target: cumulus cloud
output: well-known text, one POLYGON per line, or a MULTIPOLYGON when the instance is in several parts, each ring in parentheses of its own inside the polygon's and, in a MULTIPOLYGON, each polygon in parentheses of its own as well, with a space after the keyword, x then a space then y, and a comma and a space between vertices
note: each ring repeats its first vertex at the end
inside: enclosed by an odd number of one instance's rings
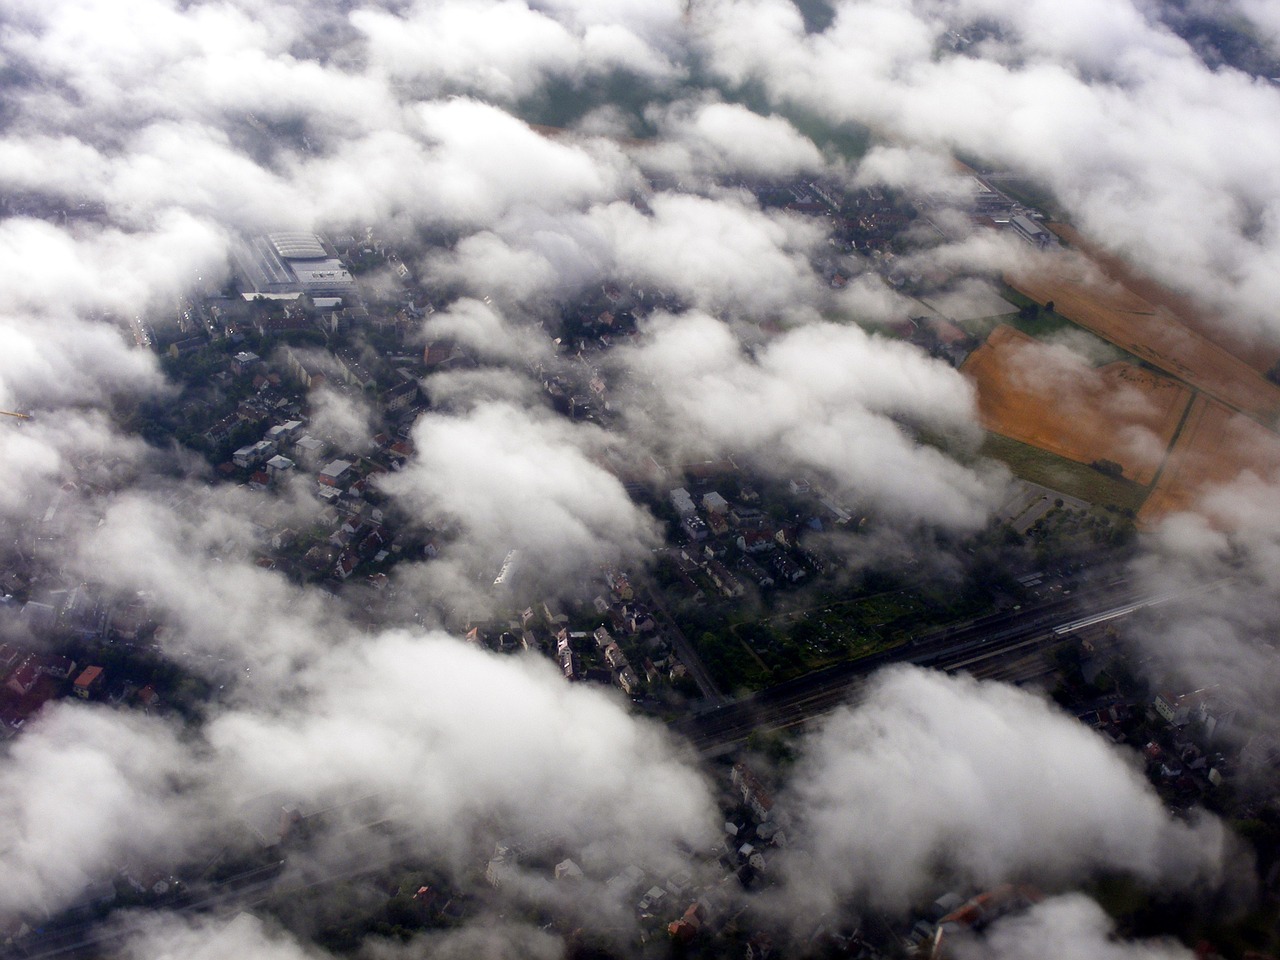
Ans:
MULTIPOLYGON (((602 464, 613 451, 732 453, 779 477, 809 472, 899 523, 970 531, 984 523, 1003 479, 977 468, 973 395, 960 375, 909 347, 828 320, 893 321, 917 309, 867 267, 833 292, 814 265, 830 255, 823 222, 763 207, 733 180, 848 172, 780 113, 790 107, 879 134, 851 181, 966 200, 948 156, 957 148, 1038 178, 1088 231, 1171 281, 1218 300, 1237 322, 1271 330, 1277 247, 1276 89, 1230 69, 1208 71, 1188 46, 1129 3, 838 2, 828 28, 808 33, 793 3, 576 0, 337 4, 72 0, 56 3, 9 3, 0 56, 9 67, 1 146, 0 408, 33 409, 34 421, 0 425, 0 513, 17 551, 111 595, 146 591, 163 626, 154 653, 226 688, 189 731, 119 711, 63 702, 28 722, 1 762, 0 915, 58 909, 131 857, 171 863, 235 827, 242 801, 279 791, 318 807, 370 795, 411 851, 448 859, 463 886, 491 836, 554 831, 575 841, 592 886, 628 861, 670 866, 707 837, 715 803, 701 767, 655 725, 631 718, 607 692, 568 686, 546 663, 493 657, 421 628, 367 626, 451 602, 468 611, 494 607, 492 577, 509 551, 550 594, 608 562, 640 563, 659 541, 656 523, 602 464), (381 489, 420 526, 441 531, 439 558, 396 568, 411 601, 384 615, 257 565, 264 537, 281 526, 310 529, 318 510, 305 482, 283 483, 268 501, 121 432, 131 404, 170 396, 140 323, 165 317, 190 290, 222 286, 236 235, 279 228, 365 230, 399 243, 432 280, 469 295, 434 314, 422 334, 459 340, 491 367, 432 376, 433 408, 414 429, 415 457, 381 489), (610 281, 682 302, 696 312, 653 320, 619 362, 636 404, 607 431, 553 417, 523 364, 570 296, 610 281), (516 114, 555 83, 595 108, 567 132, 531 127, 516 114), (646 103, 594 104, 598 89, 622 75, 646 103), (999 29, 957 52, 947 38, 980 20, 999 29), (654 190, 647 174, 687 175, 697 194, 654 190), (618 138, 644 120, 657 134, 646 144, 618 138), (731 103, 747 82, 765 95, 731 103)), ((999 688, 902 672, 879 683, 863 707, 838 714, 810 744, 790 796, 811 858, 789 893, 815 909, 849 896, 899 904, 925 887, 937 864, 976 883, 1025 873, 1067 880, 1098 866, 1127 869, 1154 881, 1179 867, 1212 880, 1222 840, 1214 823, 1175 824, 1123 759, 1033 698, 999 688)), ((1244 477, 1203 506, 1251 528, 1244 539, 1185 515, 1161 530, 1155 557, 1181 585, 1245 569, 1241 584, 1197 600, 1168 630, 1171 669, 1233 680, 1243 698, 1275 702, 1270 647, 1276 552, 1268 478, 1244 477)), ((136 956, 312 956, 311 948, 245 916, 226 922, 150 917, 130 948, 136 956)), ((499 924, 412 942, 403 952, 440 956, 556 955, 561 943, 541 931, 499 924)), ((901 267, 980 272, 1006 270, 1021 249, 997 234, 964 230, 901 267)), ((374 427, 362 402, 323 390, 311 395, 312 429, 358 448, 374 427)), ((1034 911, 1019 944, 1073 921, 1102 952, 1129 953, 1082 904, 1068 901, 1034 911)), ((319 837, 315 859, 338 855, 347 838, 319 837)), ((564 905, 526 876, 521 896, 564 905)), ((1275 22, 1256 2, 1236 2, 1260 27, 1275 22)), ((990 949, 1021 957, 996 931, 990 949)), ((967 285, 949 303, 983 299, 967 285)))
POLYGON ((131 232, 109 227, 86 226, 63 229, 33 218, 13 217, 0 221, 0 253, 7 257, 12 278, 0 295, 0 301, 10 312, 37 313, 42 321, 40 327, 55 325, 57 315, 110 311, 129 319, 173 302, 203 279, 218 285, 226 272, 225 235, 216 225, 175 209, 162 215, 144 231, 131 232))
POLYGON ((515 841, 546 834, 569 839, 587 862, 597 859, 617 870, 631 857, 670 861, 677 842, 701 843, 714 820, 703 778, 657 727, 630 718, 605 692, 567 685, 548 662, 496 657, 448 637, 391 632, 330 658, 299 674, 304 695, 285 709, 244 710, 218 717, 207 729, 214 750, 227 759, 230 781, 248 793, 282 791, 312 803, 372 794, 389 815, 412 830, 425 850, 457 859, 476 853, 471 828, 492 824, 515 841))
POLYGON ((1274 335, 1268 304, 1274 300, 1274 272, 1267 267, 1276 258, 1276 142, 1260 142, 1256 118, 1276 113, 1280 90, 1237 71, 1207 69, 1185 43, 1127 3, 1102 5, 1092 17, 1080 9, 1018 3, 837 3, 831 26, 809 35, 795 6, 779 0, 700 5, 696 24, 716 70, 732 84, 756 80, 780 103, 796 103, 839 121, 853 121, 925 148, 959 148, 1020 170, 1045 183, 1091 236, 1132 256, 1151 272, 1176 287, 1226 306, 1235 322, 1274 335), (963 34, 977 21, 995 26, 999 40, 982 42, 968 55, 948 54, 948 30, 963 34))
POLYGON ((729 174, 776 178, 820 171, 826 167, 825 159, 814 143, 783 118, 775 115, 763 116, 740 105, 712 102, 679 102, 666 108, 654 118, 662 134, 653 146, 643 150, 640 155, 649 163, 679 174, 709 173, 719 175, 729 174))
MULTIPOLYGON (((684 863, 682 850, 706 844, 715 821, 709 789, 699 769, 659 726, 630 717, 606 691, 567 685, 549 662, 495 656, 443 635, 398 630, 360 638, 338 613, 277 595, 271 607, 267 589, 242 575, 234 584, 248 616, 224 627, 227 634, 250 628, 245 645, 283 652, 287 637, 309 635, 307 663, 297 659, 288 672, 249 680, 199 729, 181 736, 165 724, 127 711, 60 703, 31 721, 0 769, 0 792, 9 811, 0 845, 0 863, 11 880, 0 899, 0 917, 73 903, 90 881, 103 879, 124 863, 169 870, 199 844, 240 831, 244 811, 263 797, 281 797, 309 812, 330 808, 329 827, 342 825, 344 805, 360 798, 400 831, 385 859, 426 854, 460 884, 497 838, 522 844, 547 835, 566 846, 589 873, 593 896, 602 896, 603 882, 631 861, 653 870, 675 871, 684 863), (315 634, 339 628, 346 639, 320 644, 315 634)), ((329 872, 349 864, 356 851, 318 830, 313 854, 329 872)), ((225 620, 229 600, 215 596, 203 602, 225 620)), ((367 867, 377 838, 371 834, 360 847, 367 867)), ((196 646, 195 623, 176 622, 196 646)), ((271 657, 242 653, 256 665, 271 657)), ((309 857, 297 850, 299 870, 309 857)))
POLYGON ((1184 886, 1216 882, 1229 848, 1222 825, 1206 818, 1187 824, 1171 817, 1132 759, 1039 697, 1011 687, 899 668, 879 677, 859 704, 834 713, 810 742, 781 805, 794 813, 804 856, 792 863, 789 895, 819 912, 851 897, 882 907, 902 907, 937 884, 940 875, 982 887, 1014 879, 1059 883, 1078 879, 1097 869, 1123 870, 1147 882, 1184 886))
POLYGON ((955 371, 901 343, 876 338, 857 327, 815 323, 796 328, 748 354, 727 326, 705 315, 689 314, 656 323, 648 341, 628 359, 639 382, 649 383, 648 405, 653 411, 655 432, 673 443, 702 444, 718 452, 743 453, 774 473, 815 471, 864 504, 898 519, 919 519, 949 527, 971 528, 984 522, 996 486, 933 447, 922 444, 904 425, 931 429, 967 445, 976 441, 972 389, 955 371))
POLYGON ((167 727, 132 714, 67 704, 50 707, 13 743, 0 770, 0 795, 9 814, 0 828, 0 862, 8 879, 0 896, 0 917, 57 910, 79 898, 91 880, 100 880, 128 861, 162 869, 174 863, 202 834, 208 813, 201 801, 199 765, 186 745, 167 727))
POLYGON ((385 479, 382 487, 423 518, 439 517, 461 525, 466 539, 454 549, 476 563, 487 564, 493 578, 505 554, 516 549, 527 577, 561 576, 634 556, 656 543, 655 521, 628 497, 620 481, 593 460, 605 450, 606 436, 596 428, 572 424, 501 402, 489 402, 459 416, 424 415, 414 428, 415 458, 404 470, 385 479))
POLYGON ((961 960, 984 958, 991 960, 1030 960, 1050 954, 1063 960, 1191 960, 1195 953, 1172 940, 1123 940, 1116 937, 1114 923, 1096 903, 1080 894, 1052 898, 1034 907, 1024 915, 1001 920, 983 937, 962 939, 949 946, 961 960))
MULTIPOLYGON (((244 912, 229 919, 195 918, 172 914, 132 917, 125 925, 124 955, 142 960, 177 960, 182 957, 197 960, 227 960, 247 956, 269 960, 303 960, 332 954, 324 953, 244 912)), ((405 945, 389 940, 371 942, 362 954, 378 960, 393 960, 404 957, 425 957, 434 960, 462 960, 479 956, 496 960, 556 960, 564 954, 562 940, 537 928, 496 919, 483 927, 467 927, 459 930, 418 936, 405 945)))
MULTIPOLYGON (((311 421, 309 427, 312 434, 333 444, 336 449, 357 453, 367 451, 372 444, 374 410, 366 397, 349 390, 339 390, 327 385, 320 385, 309 393, 311 421)), ((327 355, 323 354, 322 368, 335 366, 327 355)))
POLYGON ((1276 631, 1280 624, 1280 606, 1275 601, 1280 560, 1280 533, 1274 521, 1278 495, 1276 484, 1248 475, 1208 492, 1202 511, 1186 511, 1163 521, 1148 543, 1149 550, 1132 563, 1133 574, 1154 594, 1173 598, 1126 627, 1125 635, 1140 650, 1153 687, 1175 697, 1200 691, 1214 726, 1205 730, 1194 717, 1195 726, 1216 750, 1253 744, 1245 755, 1244 772, 1251 776, 1270 776, 1280 743, 1280 727, 1270 706, 1280 699, 1280 671, 1276 666, 1276 631), (1208 519, 1229 517, 1239 524, 1228 529, 1208 519))
POLYGON ((423 336, 428 340, 444 338, 456 341, 482 360, 508 363, 514 365, 523 360, 532 361, 546 351, 548 342, 544 334, 538 339, 510 322, 490 304, 471 298, 461 298, 450 305, 446 310, 433 314, 423 325, 423 336))
POLYGON ((582 79, 620 68, 658 81, 675 77, 676 68, 661 51, 645 40, 643 25, 593 15, 585 23, 581 17, 558 18, 519 0, 480 3, 417 3, 406 11, 387 11, 364 8, 354 11, 350 20, 365 37, 374 65, 395 79, 416 81, 442 92, 466 92, 507 101, 532 94, 551 77, 582 79))
MULTIPOLYGON (((163 652, 193 673, 231 685, 244 684, 247 697, 288 684, 301 661, 338 642, 350 627, 323 593, 303 589, 253 562, 266 534, 252 519, 256 504, 245 488, 192 486, 124 491, 104 507, 101 520, 74 543, 72 559, 85 575, 120 593, 146 591, 155 606, 155 613, 170 626, 160 640, 163 652)), ((302 500, 276 500, 269 521, 277 528, 301 525, 314 517, 315 505, 304 493, 302 500)))
POLYGON ((159 913, 132 917, 127 923, 128 930, 124 950, 127 956, 152 960, 167 960, 188 957, 194 960, 229 960, 233 957, 252 956, 270 960, 301 960, 317 956, 318 952, 307 948, 284 932, 275 930, 246 912, 229 919, 190 918, 174 914, 159 913))

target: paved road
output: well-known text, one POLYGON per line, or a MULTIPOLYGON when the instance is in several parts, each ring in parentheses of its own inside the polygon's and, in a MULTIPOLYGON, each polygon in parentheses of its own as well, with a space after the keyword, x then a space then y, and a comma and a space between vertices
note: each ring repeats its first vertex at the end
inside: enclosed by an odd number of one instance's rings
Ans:
POLYGON ((645 598, 651 610, 655 612, 664 629, 664 633, 671 638, 681 661, 697 684, 704 699, 715 706, 729 702, 722 691, 718 688, 693 645, 683 633, 674 619, 670 614, 660 594, 651 590, 645 590, 645 598))

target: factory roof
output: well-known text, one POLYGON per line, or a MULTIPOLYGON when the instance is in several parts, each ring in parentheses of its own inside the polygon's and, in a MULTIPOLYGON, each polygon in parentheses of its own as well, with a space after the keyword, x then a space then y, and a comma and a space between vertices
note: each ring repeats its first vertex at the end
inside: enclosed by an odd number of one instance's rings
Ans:
POLYGON ((268 238, 280 257, 287 260, 327 259, 328 255, 319 237, 311 233, 290 231, 270 233, 268 238))

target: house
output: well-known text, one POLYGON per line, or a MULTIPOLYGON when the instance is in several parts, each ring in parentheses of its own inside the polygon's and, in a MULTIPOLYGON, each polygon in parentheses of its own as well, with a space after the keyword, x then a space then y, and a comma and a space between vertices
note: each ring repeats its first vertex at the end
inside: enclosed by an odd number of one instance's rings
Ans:
POLYGON ((49 654, 40 658, 39 666, 42 673, 60 679, 67 679, 74 671, 76 667, 75 661, 65 656, 49 654))
POLYGON ((373 390, 376 386, 376 380, 370 371, 363 364, 360 357, 350 350, 339 349, 333 353, 343 379, 350 385, 363 390, 373 390))
POLYGON ((446 340, 436 340, 425 344, 423 355, 423 364, 430 370, 444 366, 462 357, 462 352, 454 342, 446 340))
POLYGON ((289 372, 298 383, 305 388, 310 389, 323 384, 326 380, 325 374, 315 359, 297 351, 291 347, 286 346, 283 350, 283 355, 289 372))
POLYGON ((488 863, 485 873, 485 879, 493 888, 499 888, 516 875, 518 863, 518 852, 511 846, 500 842, 495 847, 495 851, 488 863))
POLYGON ((806 576, 806 571, 787 554, 777 551, 770 555, 769 561, 775 573, 781 578, 793 583, 797 582, 806 576))
POLYGON ((641 682, 633 670, 629 665, 624 665, 617 673, 617 681, 620 688, 628 695, 634 695, 641 688, 641 682))
POLYGON ((628 661, 625 655, 619 646, 614 642, 609 642, 603 649, 604 656, 610 667, 620 670, 628 665, 628 661))
POLYGON ((317 457, 324 451, 324 444, 319 440, 309 435, 305 435, 296 442, 296 447, 304 456, 317 457))
POLYGON ((1037 247, 1042 248, 1049 246, 1053 240, 1053 234, 1040 223, 1023 214, 1012 216, 1009 222, 1014 231, 1025 240, 1037 247))
POLYGON ((691 496, 687 490, 683 488, 675 488, 669 492, 669 497, 673 507, 682 518, 690 517, 696 513, 696 508, 691 496))
POLYGON ((554 878, 558 881, 574 881, 581 880, 584 875, 580 867, 571 859, 567 859, 555 865, 554 872, 554 878))
POLYGON ((649 888, 639 902, 636 908, 643 914, 647 913, 656 907, 660 905, 667 895, 666 891, 660 886, 654 885, 649 888))
POLYGON ((651 614, 647 610, 632 607, 623 610, 625 629, 632 635, 655 630, 657 625, 651 614))
POLYGON ((704 540, 708 537, 709 531, 706 522, 696 515, 691 515, 686 517, 682 520, 681 525, 689 539, 692 541, 699 541, 704 540))
POLYGON ((745 591, 740 581, 719 561, 714 559, 707 562, 705 569, 712 580, 723 595, 727 597, 741 597, 745 591))
POLYGON ((73 686, 75 694, 83 699, 87 699, 101 687, 104 681, 104 669, 100 666, 87 666, 76 679, 73 686))
POLYGON ((561 667, 564 677, 568 680, 573 681, 578 679, 579 673, 579 665, 577 655, 568 649, 561 649, 558 654, 561 667))
POLYGON ((416 380, 407 380, 384 391, 379 398, 379 402, 388 413, 396 413, 409 407, 419 399, 420 391, 419 385, 416 380))
POLYGON ((295 466, 294 461, 281 455, 275 455, 268 460, 266 464, 267 472, 268 476, 273 479, 277 478, 295 466))
POLYGON ((352 551, 348 550, 341 555, 335 565, 334 573, 340 580, 346 580, 352 573, 358 564, 359 561, 357 555, 352 551))
POLYGON ((716 491, 712 491, 702 496, 702 504, 705 511, 709 514, 724 516, 729 512, 729 505, 726 499, 716 491))
POLYGON ((232 371, 238 375, 254 371, 261 363, 261 359, 257 354, 250 351, 241 351, 234 355, 231 364, 232 371))
POLYGON ((731 774, 731 782, 738 791, 742 799, 758 820, 764 821, 770 818, 773 806, 771 795, 749 767, 740 761, 734 764, 731 774))
POLYGON ((605 884, 606 892, 620 898, 629 896, 638 889, 644 881, 645 877, 644 871, 634 864, 629 864, 619 873, 609 879, 605 884))
POLYGON ((242 469, 248 469, 267 459, 275 453, 275 444, 265 439, 240 448, 233 453, 232 460, 235 465, 242 469))
POLYGON ((607 577, 612 593, 621 600, 628 601, 632 599, 634 595, 633 589, 629 579, 626 574, 620 571, 609 571, 607 577))
POLYGON ((685 943, 692 941, 697 935, 700 930, 705 919, 706 911, 700 902, 695 902, 688 907, 682 917, 668 925, 668 932, 672 939, 685 943))
POLYGON ((765 514, 759 508, 742 505, 736 505, 729 511, 728 519, 735 527, 744 528, 760 529, 767 521, 765 514))
POLYGON ((167 352, 173 360, 201 349, 205 344, 205 340, 201 337, 193 337, 178 341, 170 345, 167 352))
POLYGON ((317 481, 322 485, 337 488, 345 485, 351 478, 353 474, 353 465, 350 461, 340 459, 329 462, 321 471, 317 481))
POLYGON ((14 672, 5 685, 7 689, 19 695, 25 695, 34 687, 41 674, 39 664, 34 656, 29 656, 14 672))

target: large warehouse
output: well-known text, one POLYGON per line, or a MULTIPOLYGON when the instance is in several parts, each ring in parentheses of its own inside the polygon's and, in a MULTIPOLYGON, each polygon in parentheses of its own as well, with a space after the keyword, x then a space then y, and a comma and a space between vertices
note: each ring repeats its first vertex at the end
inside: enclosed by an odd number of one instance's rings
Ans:
POLYGON ((303 295, 315 298, 344 297, 354 290, 354 281, 350 273, 329 247, 315 234, 304 232, 280 232, 251 238, 237 248, 235 258, 240 280, 241 295, 247 300, 260 296, 272 299, 295 299, 303 295))

